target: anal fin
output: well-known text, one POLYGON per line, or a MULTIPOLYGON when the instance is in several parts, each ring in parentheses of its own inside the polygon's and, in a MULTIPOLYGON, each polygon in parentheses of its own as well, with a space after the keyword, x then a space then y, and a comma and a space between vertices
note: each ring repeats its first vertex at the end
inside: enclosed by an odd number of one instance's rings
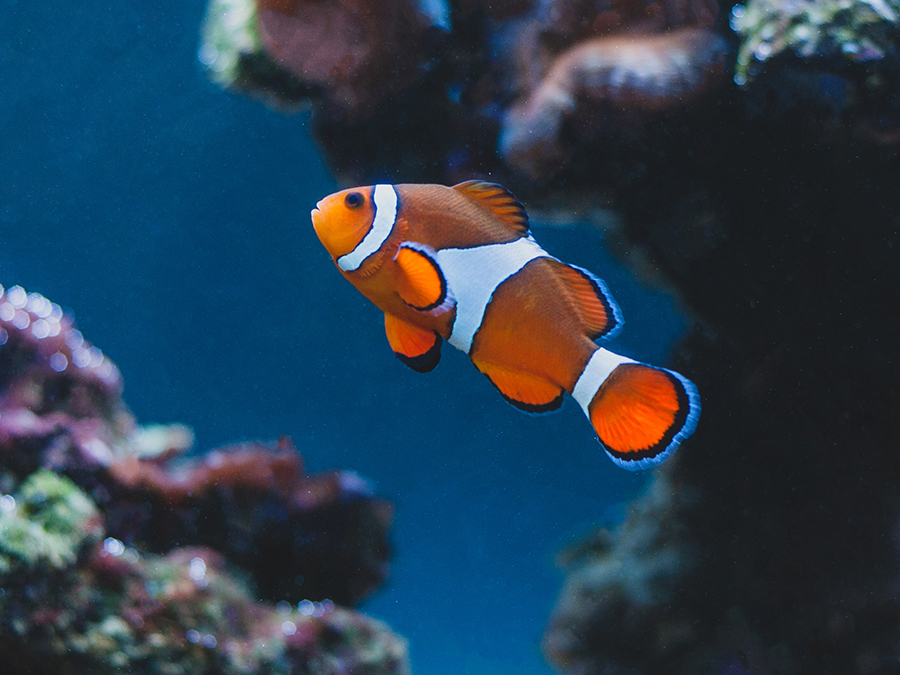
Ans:
POLYGON ((399 360, 417 372, 428 372, 434 369, 440 361, 442 338, 435 332, 415 325, 390 314, 385 313, 385 329, 389 344, 399 360))
POLYGON ((523 411, 536 414, 554 411, 561 406, 563 399, 563 389, 559 386, 537 376, 527 373, 477 361, 473 359, 474 364, 490 381, 510 404, 523 411))

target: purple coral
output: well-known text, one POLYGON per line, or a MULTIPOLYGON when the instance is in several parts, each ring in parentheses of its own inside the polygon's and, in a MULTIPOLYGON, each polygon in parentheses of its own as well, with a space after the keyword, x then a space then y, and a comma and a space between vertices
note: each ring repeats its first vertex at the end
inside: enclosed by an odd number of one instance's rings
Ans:
POLYGON ((159 435, 155 452, 143 447, 150 434, 139 428, 121 398, 122 382, 118 369, 100 350, 84 340, 70 316, 42 296, 14 286, 0 296, 0 467, 22 477, 42 468, 66 474, 91 495, 104 513, 109 533, 130 545, 161 553, 183 546, 207 546, 251 573, 260 597, 291 600, 328 598, 343 604, 354 605, 380 585, 386 576, 390 549, 387 536, 393 519, 392 505, 375 497, 363 479, 350 472, 337 471, 309 477, 297 450, 287 437, 275 444, 245 443, 178 463, 173 460, 190 445, 190 437, 177 427, 159 435))
MULTIPOLYGON (((91 345, 74 326, 73 318, 64 314, 60 306, 37 293, 28 293, 20 286, 14 286, 5 291, 0 285, 0 346, 7 345, 32 355, 29 361, 11 361, 8 356, 17 352, 8 350, 3 353, 7 356, 0 371, 9 380, 22 375, 22 367, 28 366, 35 372, 48 369, 89 385, 100 388, 105 394, 116 395, 121 394, 122 384, 121 377, 115 365, 105 357, 100 349, 91 345)), ((4 401, 10 392, 4 392, 4 401)))
POLYGON ((371 115, 374 108, 391 95, 413 84, 425 71, 426 40, 425 32, 431 23, 414 2, 403 0, 388 2, 364 0, 255 0, 262 42, 269 57, 306 86, 321 93, 329 112, 353 120, 371 115))
POLYGON ((37 293, 27 293, 21 286, 13 286, 4 292, 0 287, 0 461, 24 471, 30 471, 40 466, 60 468, 72 464, 105 465, 113 459, 114 449, 134 427, 133 419, 121 402, 122 380, 117 367, 102 351, 85 340, 70 316, 64 314, 60 307, 37 293))
POLYGON ((389 551, 387 536, 394 512, 390 504, 374 497, 364 480, 349 472, 332 472, 309 477, 304 471, 301 456, 286 437, 273 447, 258 443, 246 443, 217 451, 172 470, 167 460, 152 462, 132 457, 112 464, 108 469, 110 498, 107 510, 111 532, 128 542, 137 541, 155 551, 164 551, 174 545, 203 545, 216 548, 230 560, 253 573, 261 597, 275 599, 330 598, 339 603, 354 604, 377 588, 386 576, 389 551))

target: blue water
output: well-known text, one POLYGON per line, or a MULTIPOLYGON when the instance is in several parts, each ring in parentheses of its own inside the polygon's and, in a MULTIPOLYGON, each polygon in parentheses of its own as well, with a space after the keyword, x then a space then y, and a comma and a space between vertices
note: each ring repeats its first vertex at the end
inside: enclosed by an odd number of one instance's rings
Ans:
MULTIPOLYGON (((355 468, 397 505, 393 570, 388 584, 361 608, 409 638, 415 675, 547 675, 537 644, 562 579, 552 561, 557 549, 601 520, 613 518, 646 479, 615 468, 602 454, 582 413, 571 401, 556 416, 528 417, 508 406, 463 355, 447 347, 438 370, 421 376, 399 364, 387 347, 379 313, 341 279, 313 234, 308 214, 316 200, 337 188, 308 136, 306 116, 283 117, 255 102, 222 92, 207 82, 196 61, 197 33, 204 8, 200 2, 34 3, 0 0, 0 81, 5 89, 0 121, 0 283, 38 291, 74 312, 85 335, 118 362, 126 381, 125 398, 141 422, 185 422, 195 429, 201 451, 232 441, 292 435, 312 470, 355 468)), ((613 348, 638 359, 660 362, 683 326, 668 298, 639 287, 602 248, 601 235, 590 227, 536 227, 536 237, 550 252, 605 277, 626 316, 626 329, 613 348)))

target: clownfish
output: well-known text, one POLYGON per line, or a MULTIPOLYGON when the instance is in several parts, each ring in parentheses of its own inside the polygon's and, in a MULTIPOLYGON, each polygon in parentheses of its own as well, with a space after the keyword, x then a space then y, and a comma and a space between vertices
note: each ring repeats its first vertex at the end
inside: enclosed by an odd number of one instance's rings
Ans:
POLYGON ((700 415, 700 400, 695 384, 676 372, 640 363, 598 346, 594 340, 614 338, 623 325, 622 315, 603 281, 585 269, 561 262, 542 249, 530 233, 528 217, 523 205, 503 186, 480 181, 469 181, 450 187, 423 184, 379 185, 343 190, 320 200, 311 214, 314 230, 343 276, 384 313, 387 340, 398 359, 416 371, 429 372, 439 363, 443 339, 462 351, 512 405, 528 413, 545 413, 559 408, 566 392, 581 405, 608 456, 619 466, 632 470, 647 468, 666 460, 695 429, 700 415))

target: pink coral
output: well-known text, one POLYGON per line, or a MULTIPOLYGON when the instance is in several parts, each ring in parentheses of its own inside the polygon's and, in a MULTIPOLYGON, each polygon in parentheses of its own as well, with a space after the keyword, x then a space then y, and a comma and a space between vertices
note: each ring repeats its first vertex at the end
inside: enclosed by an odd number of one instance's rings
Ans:
MULTIPOLYGON (((118 369, 100 350, 87 342, 75 327, 71 317, 64 314, 59 306, 37 293, 28 293, 20 286, 14 286, 5 291, 0 285, 0 346, 7 345, 31 354, 29 360, 6 361, 2 371, 7 378, 21 376, 26 368, 30 374, 51 371, 97 389, 108 396, 121 394, 122 382, 118 369)), ((26 402, 32 405, 37 404, 40 391, 36 389, 26 402)), ((8 347, 6 354, 14 353, 8 347)), ((41 376, 43 382, 48 378, 41 376)), ((6 392, 7 399, 11 392, 6 392)))
POLYGON ((345 114, 351 118, 368 115, 373 107, 389 96, 415 81, 423 71, 421 66, 424 47, 423 33, 430 23, 409 0, 382 2, 375 0, 256 0, 263 44, 269 56, 305 84, 321 90, 331 113, 345 114))

